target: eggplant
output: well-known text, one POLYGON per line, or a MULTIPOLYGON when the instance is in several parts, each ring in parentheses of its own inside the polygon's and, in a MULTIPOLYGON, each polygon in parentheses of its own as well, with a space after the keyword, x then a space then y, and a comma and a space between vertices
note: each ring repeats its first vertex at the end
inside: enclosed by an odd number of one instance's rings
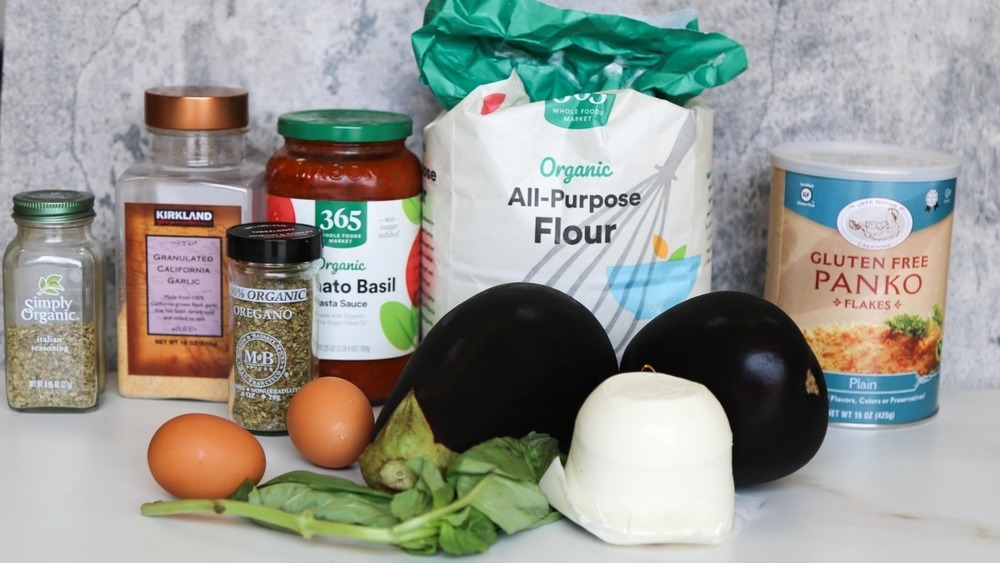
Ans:
POLYGON ((820 364, 795 322, 777 306, 759 297, 740 292, 722 291, 693 297, 661 313, 636 333, 624 350, 621 365, 622 372, 649 369, 695 381, 705 385, 717 398, 728 416, 733 434, 733 464, 734 480, 737 487, 766 483, 789 475, 804 466, 816 454, 825 438, 828 425, 828 398, 826 384, 820 364))
POLYGON ((453 455, 494 437, 520 438, 534 432, 554 436, 564 454, 568 450, 577 413, 588 395, 604 380, 618 372, 617 355, 603 326, 585 306, 561 291, 540 284, 517 282, 499 285, 480 292, 449 311, 428 332, 410 358, 376 420, 373 440, 360 459, 361 472, 369 485, 398 490, 407 488, 405 460, 424 456, 442 468, 453 455))

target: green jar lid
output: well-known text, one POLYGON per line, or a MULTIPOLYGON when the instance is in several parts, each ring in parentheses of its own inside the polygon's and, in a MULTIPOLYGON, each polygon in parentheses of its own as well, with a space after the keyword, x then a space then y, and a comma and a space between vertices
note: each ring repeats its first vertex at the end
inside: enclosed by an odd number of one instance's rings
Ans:
POLYGON ((320 109, 287 113, 278 117, 278 133, 284 137, 310 141, 353 143, 382 142, 405 139, 412 133, 412 121, 410 117, 397 113, 366 110, 320 109))
POLYGON ((94 216, 94 195, 87 192, 68 190, 49 189, 24 192, 17 194, 13 197, 13 217, 16 218, 42 222, 51 222, 70 221, 94 216))

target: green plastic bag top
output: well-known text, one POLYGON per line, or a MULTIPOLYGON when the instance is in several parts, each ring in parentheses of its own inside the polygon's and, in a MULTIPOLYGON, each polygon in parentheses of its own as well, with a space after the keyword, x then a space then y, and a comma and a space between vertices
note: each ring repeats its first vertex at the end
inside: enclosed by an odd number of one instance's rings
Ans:
POLYGON ((627 17, 555 8, 534 0, 431 0, 425 10, 424 25, 413 33, 412 42, 421 77, 444 108, 449 110, 478 86, 507 78, 516 70, 533 102, 582 93, 629 88, 682 105, 705 89, 724 84, 747 68, 747 60, 743 46, 720 34, 698 32, 696 21, 683 28, 662 27, 627 17))

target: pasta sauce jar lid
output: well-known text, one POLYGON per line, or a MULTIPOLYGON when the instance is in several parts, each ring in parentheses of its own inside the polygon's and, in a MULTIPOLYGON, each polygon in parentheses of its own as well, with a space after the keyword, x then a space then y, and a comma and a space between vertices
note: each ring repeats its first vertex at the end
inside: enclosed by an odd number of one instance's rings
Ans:
POLYGON ((248 99, 248 92, 244 89, 219 86, 162 86, 145 90, 145 119, 147 126, 162 129, 192 131, 242 129, 249 124, 248 99))
POLYGON ((385 142, 406 139, 412 132, 412 121, 410 117, 403 114, 382 111, 347 109, 316 109, 287 113, 280 116, 278 120, 278 131, 280 135, 298 140, 347 143, 385 142))
POLYGON ((288 264, 309 262, 320 258, 322 254, 322 232, 314 226, 295 223, 269 222, 259 222, 237 225, 227 229, 227 256, 234 260, 264 264, 288 264))

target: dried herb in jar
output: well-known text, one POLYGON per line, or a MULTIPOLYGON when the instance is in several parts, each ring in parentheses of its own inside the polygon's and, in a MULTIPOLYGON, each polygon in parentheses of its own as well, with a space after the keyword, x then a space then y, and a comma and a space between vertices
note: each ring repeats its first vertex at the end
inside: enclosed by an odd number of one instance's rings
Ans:
POLYGON ((315 375, 317 364, 314 351, 313 318, 315 279, 315 261, 321 254, 321 231, 311 226, 286 223, 253 223, 230 228, 227 234, 227 253, 232 260, 229 267, 229 288, 234 331, 234 363, 231 375, 230 417, 243 427, 256 432, 286 432, 286 412, 292 395, 315 375))
POLYGON ((28 411, 86 411, 97 407, 104 386, 103 309, 103 249, 93 236, 91 226, 94 216, 92 193, 66 190, 40 190, 16 194, 13 199, 13 217, 19 231, 7 248, 3 260, 4 310, 7 400, 12 409, 28 411))
POLYGON ((96 404, 99 391, 97 330, 94 324, 73 323, 57 324, 46 325, 39 324, 21 327, 8 327, 6 334, 7 393, 10 406, 16 409, 65 408, 84 409, 92 407, 96 404))

